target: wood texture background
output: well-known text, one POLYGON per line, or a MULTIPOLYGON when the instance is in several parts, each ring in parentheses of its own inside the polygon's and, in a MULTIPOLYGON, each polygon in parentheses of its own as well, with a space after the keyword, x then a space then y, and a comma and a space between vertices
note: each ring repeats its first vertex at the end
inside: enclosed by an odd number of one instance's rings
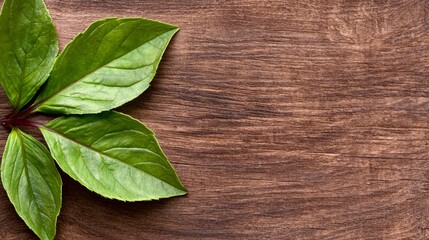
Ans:
MULTIPOLYGON (((161 144, 189 191, 188 196, 154 202, 125 203, 103 199, 64 175, 63 211, 59 217, 57 239, 390 239, 429 239, 429 12, 429 1, 421 0, 324 1, 298 0, 170 1, 136 0, 47 0, 59 33, 61 48, 94 20, 114 16, 143 16, 179 25, 181 29, 168 49, 151 88, 139 98, 120 109, 145 122, 156 132, 161 144)), ((33 235, 19 218, 1 187, 0 194, 0 239, 34 239, 33 235)), ((3 116, 10 110, 2 90, 0 96, 0 112, 3 116)), ((0 140, 2 152, 7 132, 1 129, 0 140)))

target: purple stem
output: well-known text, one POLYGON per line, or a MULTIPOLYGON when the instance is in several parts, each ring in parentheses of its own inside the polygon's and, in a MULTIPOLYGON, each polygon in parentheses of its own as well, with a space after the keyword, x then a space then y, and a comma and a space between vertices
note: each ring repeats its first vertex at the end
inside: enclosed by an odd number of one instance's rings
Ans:
POLYGON ((6 128, 9 129, 10 129, 13 127, 21 126, 25 126, 38 127, 42 125, 40 123, 32 121, 25 119, 18 119, 14 118, 14 119, 7 118, 3 118, 2 120, 1 118, 1 125, 6 128))

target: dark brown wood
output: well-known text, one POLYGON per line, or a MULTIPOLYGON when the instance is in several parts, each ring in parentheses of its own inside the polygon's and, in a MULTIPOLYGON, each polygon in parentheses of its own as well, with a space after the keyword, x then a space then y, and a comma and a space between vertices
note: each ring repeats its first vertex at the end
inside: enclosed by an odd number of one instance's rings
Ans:
MULTIPOLYGON (((94 20, 112 16, 141 16, 180 25, 181 29, 168 49, 151 88, 139 98, 120 109, 145 122, 156 132, 161 144, 189 191, 188 196, 153 202, 127 203, 107 200, 91 192, 64 175, 64 202, 58 225, 57 239, 394 239, 429 239, 429 2, 424 0, 323 1, 247 0, 226 1, 84 0, 48 0, 47 4, 56 23, 62 47, 94 20)), ((4 191, 0 189, 0 239, 33 239, 33 235, 15 213, 4 191)), ((0 115, 9 111, 5 95, 1 92, 0 115)), ((0 135, 2 151, 7 132, 1 129, 0 135)))

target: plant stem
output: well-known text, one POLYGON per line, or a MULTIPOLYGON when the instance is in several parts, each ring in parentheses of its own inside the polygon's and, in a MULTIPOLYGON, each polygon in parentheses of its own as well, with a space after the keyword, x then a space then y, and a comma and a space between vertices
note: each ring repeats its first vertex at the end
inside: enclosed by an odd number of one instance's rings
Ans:
POLYGON ((11 129, 12 127, 23 126, 28 126, 37 127, 42 125, 42 124, 26 119, 33 114, 33 112, 34 108, 30 107, 29 107, 20 112, 15 112, 15 111, 5 116, 0 120, 0 124, 7 129, 11 129))
POLYGON ((21 126, 25 126, 38 127, 42 125, 43 124, 38 123, 34 121, 23 119, 2 119, 1 121, 1 125, 6 128, 9 129, 10 129, 13 127, 21 126))

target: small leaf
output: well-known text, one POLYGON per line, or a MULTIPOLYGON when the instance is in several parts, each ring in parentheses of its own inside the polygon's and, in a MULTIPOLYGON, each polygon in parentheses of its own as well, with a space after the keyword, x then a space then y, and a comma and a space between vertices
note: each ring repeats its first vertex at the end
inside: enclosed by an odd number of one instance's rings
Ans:
POLYGON ((126 115, 116 112, 105 112, 95 115, 66 116, 55 119, 45 126, 40 128, 54 158, 62 169, 66 173, 89 189, 105 197, 128 201, 150 200, 187 194, 186 190, 179 180, 173 168, 162 151, 151 130, 138 121, 126 115))
POLYGON ((1 178, 4 187, 19 216, 23 219, 30 229, 32 229, 40 239, 53 239, 56 232, 56 223, 61 207, 61 192, 62 182, 53 160, 45 146, 32 137, 17 129, 12 129, 7 141, 1 164, 1 178))
POLYGON ((30 101, 40 87, 47 79, 52 68, 55 57, 58 52, 58 44, 56 32, 50 16, 43 0, 5 0, 2 9, 0 17, 0 81, 11 103, 17 111, 30 101))
POLYGON ((65 49, 58 58, 46 86, 42 91, 34 106, 37 111, 52 113, 75 114, 84 114, 97 113, 115 108, 135 98, 148 88, 151 81, 155 75, 160 60, 172 36, 178 31, 177 27, 150 20, 137 18, 131 19, 114 19, 102 20, 94 23, 83 33, 77 36, 65 49))

